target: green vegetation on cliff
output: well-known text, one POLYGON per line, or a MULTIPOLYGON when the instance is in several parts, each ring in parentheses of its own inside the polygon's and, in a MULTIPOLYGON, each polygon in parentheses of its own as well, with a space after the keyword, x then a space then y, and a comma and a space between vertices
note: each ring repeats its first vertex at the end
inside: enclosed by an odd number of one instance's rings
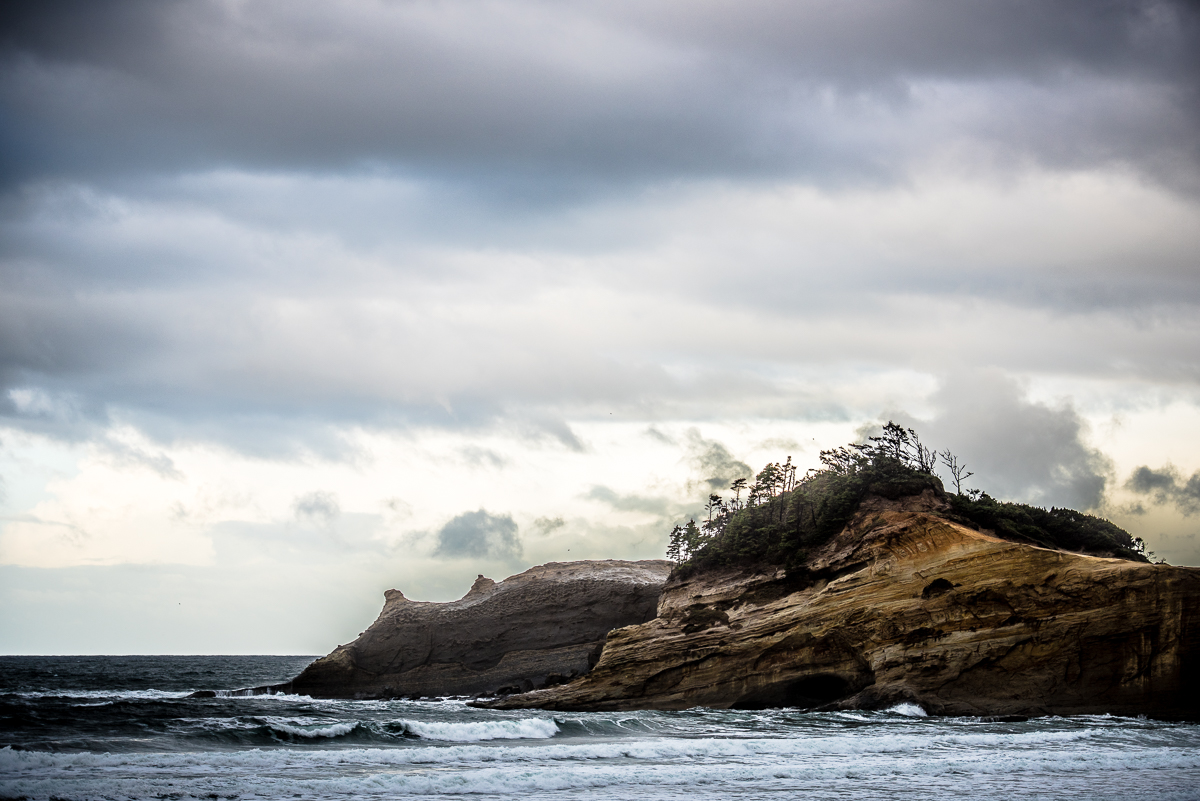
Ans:
POLYGON ((1136 561, 1149 561, 1144 542, 1105 519, 1066 508, 1046 509, 1025 504, 997 501, 979 490, 949 496, 953 516, 968 521, 977 528, 990 530, 1004 539, 1064 550, 1101 555, 1110 555, 1136 561))
POLYGON ((930 490, 949 503, 947 517, 976 528, 990 530, 1001 538, 1057 549, 1147 561, 1143 542, 1106 520, 1069 509, 1049 509, 999 501, 978 490, 962 491, 962 481, 971 475, 953 454, 926 449, 914 431, 889 422, 880 437, 872 437, 866 442, 821 452, 822 467, 798 479, 792 462, 768 464, 749 486, 743 478, 731 483, 732 498, 710 495, 706 519, 698 524, 692 520, 673 529, 667 554, 685 574, 713 567, 755 563, 781 565, 789 569, 802 568, 810 552, 840 532, 868 495, 896 499, 930 490), (935 471, 939 461, 949 470, 957 492, 948 495, 935 471))

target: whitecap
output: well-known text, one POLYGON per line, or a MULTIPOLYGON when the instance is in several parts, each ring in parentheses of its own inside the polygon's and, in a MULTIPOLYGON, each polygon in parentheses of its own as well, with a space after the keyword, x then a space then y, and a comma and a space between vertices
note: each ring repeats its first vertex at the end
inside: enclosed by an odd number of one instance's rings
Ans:
POLYGON ((167 691, 151 689, 143 690, 84 690, 62 689, 60 690, 34 691, 27 691, 14 693, 17 697, 33 699, 50 698, 100 700, 109 702, 123 700, 171 700, 187 698, 192 691, 167 691))
POLYGON ((265 719, 266 724, 273 730, 279 733, 292 735, 310 739, 339 737, 348 734, 358 727, 358 721, 336 723, 325 725, 306 724, 299 722, 287 722, 274 719, 265 719))
POLYGON ((439 722, 404 720, 398 722, 402 724, 406 731, 423 739, 453 742, 476 742, 501 739, 547 739, 555 736, 560 731, 555 720, 536 718, 524 719, 480 722, 439 722))

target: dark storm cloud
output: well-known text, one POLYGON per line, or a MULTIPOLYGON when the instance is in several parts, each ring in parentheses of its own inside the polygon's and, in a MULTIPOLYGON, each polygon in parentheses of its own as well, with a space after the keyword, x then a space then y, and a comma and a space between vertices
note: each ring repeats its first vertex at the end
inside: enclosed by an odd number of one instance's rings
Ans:
POLYGON ((1138 494, 1148 496, 1156 503, 1161 505, 1171 503, 1175 505, 1181 513, 1187 516, 1200 513, 1200 471, 1195 472, 1192 476, 1185 478, 1174 466, 1170 465, 1155 469, 1143 465, 1135 469, 1125 485, 1126 489, 1138 494))
POLYGON ((980 371, 957 374, 946 379, 934 398, 942 412, 929 423, 915 424, 923 443, 938 449, 950 449, 975 474, 964 487, 978 487, 999 498, 1082 509, 1095 509, 1102 503, 1111 466, 1104 455, 1086 443, 1084 422, 1070 405, 1054 406, 1029 401, 1018 383, 996 371, 980 371))
POLYGON ((581 182, 603 185, 666 176, 795 172, 826 180, 902 176, 904 160, 953 135, 985 143, 999 154, 1057 164, 1130 163, 1167 178, 1194 170, 1196 158, 1198 24, 1193 4, 1162 2, 904 2, 866 5, 806 2, 406 4, 129 2, 25 2, 6 5, 0 81, 4 174, 10 182, 45 176, 99 175, 124 170, 177 171, 221 166, 318 170, 377 162, 453 182, 501 186, 509 199, 581 182), (964 88, 991 102, 956 105, 964 88))
POLYGON ((523 549, 518 533, 518 527, 510 514, 494 515, 482 509, 476 511, 463 513, 450 520, 439 530, 433 556, 452 558, 461 558, 465 557, 480 558, 515 559, 520 557, 523 549))

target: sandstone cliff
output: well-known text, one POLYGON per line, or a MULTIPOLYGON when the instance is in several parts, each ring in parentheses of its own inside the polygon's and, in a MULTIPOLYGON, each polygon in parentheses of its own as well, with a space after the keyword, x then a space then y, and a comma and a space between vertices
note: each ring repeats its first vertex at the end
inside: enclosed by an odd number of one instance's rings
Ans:
POLYGON ((1011 715, 1106 713, 1200 719, 1200 570, 1074 554, 998 539, 946 519, 943 496, 928 490, 923 495, 895 500, 868 498, 846 528, 807 559, 807 570, 786 575, 776 568, 709 570, 689 579, 672 578, 663 592, 656 619, 610 632, 596 668, 573 683, 485 703, 498 708, 536 707, 559 710, 681 709, 694 706, 748 708, 775 706, 877 708, 909 700, 938 715, 1011 715))
POLYGON ((481 576, 461 600, 445 603, 415 602, 390 589, 380 616, 359 638, 313 663, 290 683, 273 688, 320 697, 377 698, 491 694, 529 690, 582 675, 596 662, 608 630, 653 619, 661 590, 672 564, 662 560, 634 562, 608 560, 545 564, 497 583, 481 576))

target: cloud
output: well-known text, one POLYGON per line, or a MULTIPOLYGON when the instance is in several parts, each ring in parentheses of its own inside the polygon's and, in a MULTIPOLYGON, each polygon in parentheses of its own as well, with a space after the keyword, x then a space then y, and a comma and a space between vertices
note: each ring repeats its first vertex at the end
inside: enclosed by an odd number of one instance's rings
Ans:
POLYGON ((948 139, 959 150, 976 148, 996 158, 1067 165, 1123 162, 1165 179, 1196 173, 1196 83, 1197 12, 1186 2, 1038 3, 1027 0, 943 4, 929 0, 865 6, 807 2, 606 3, 548 4, 532 0, 466 5, 290 2, 157 4, 130 0, 98 3, 20 2, 6 4, 0 51, 3 173, 10 182, 48 176, 207 169, 216 163, 254 169, 338 169, 379 163, 491 190, 498 197, 531 199, 662 178, 796 174, 827 182, 903 180, 905 164, 940 153, 948 139))
POLYGON ((482 509, 472 512, 465 512, 448 521, 438 532, 436 545, 433 552, 434 556, 446 558, 490 558, 512 560, 519 558, 523 550, 521 541, 518 535, 518 527, 510 514, 494 515, 482 509))
POLYGON ((385 499, 381 502, 382 506, 386 510, 385 515, 392 524, 412 517, 414 511, 412 505, 400 497, 390 497, 385 499))
POLYGON ((566 522, 560 515, 553 518, 543 516, 535 519, 533 525, 536 532, 541 536, 547 536, 560 529, 566 525, 566 522))
POLYGON ((804 453, 805 449, 803 445, 793 438, 783 437, 772 437, 764 440, 757 444, 756 448, 760 450, 771 450, 783 452, 789 455, 804 453))
POLYGON ((148 469, 167 479, 178 481, 184 481, 185 477, 168 455, 164 453, 152 453, 128 443, 122 442, 109 437, 103 443, 102 447, 112 462, 118 466, 130 466, 148 469))
POLYGON ((933 399, 939 413, 929 423, 914 423, 912 419, 896 421, 915 427, 924 442, 934 448, 952 450, 975 474, 970 483, 1000 498, 1082 509, 1096 509, 1102 504, 1112 466, 1106 456, 1086 442, 1086 424, 1071 404, 1050 405, 1029 400, 1019 382, 997 370, 979 370, 953 374, 945 378, 933 399))
POLYGON ((644 430, 643 435, 658 443, 670 446, 675 446, 679 443, 672 437, 660 430, 657 426, 651 425, 644 430))
MULTIPOLYGON (((64 209, 50 191, 6 227, 21 248, 0 262, 0 420, 14 427, 76 440, 96 436, 115 419, 136 426, 157 442, 207 441, 268 458, 357 459, 343 435, 346 428, 390 429, 435 426, 464 430, 504 427, 581 454, 588 448, 571 425, 598 416, 666 422, 736 417, 837 417, 877 410, 862 395, 888 396, 892 374, 941 372, 956 364, 993 364, 1013 373, 1114 374, 1152 381, 1195 380, 1200 283, 1188 260, 1200 244, 1197 206, 1125 182, 1043 177, 1016 188, 955 186, 831 196, 796 188, 699 187, 634 203, 511 220, 512 246, 411 239, 380 224, 375 243, 357 243, 354 230, 311 231, 305 207, 327 192, 355 194, 328 181, 281 178, 277 211, 293 225, 259 225, 235 207, 177 198, 172 184, 157 198, 108 195, 64 209), (869 218, 873 237, 858 236, 869 218)), ((257 180, 212 178, 232 197, 257 180)), ((335 203, 371 213, 373 193, 335 203)))
POLYGON ((291 506, 297 519, 309 522, 319 527, 330 528, 342 513, 336 495, 326 491, 313 491, 297 497, 291 506))
POLYGON ((1136 468, 1124 486, 1132 492, 1150 497, 1154 503, 1162 505, 1172 502, 1185 517, 1200 513, 1200 471, 1196 471, 1190 478, 1184 478, 1172 464, 1156 469, 1144 465, 1136 468))
POLYGON ((618 512, 636 512, 648 514, 664 519, 669 518, 677 512, 678 503, 668 497, 658 496, 648 496, 630 493, 626 494, 619 493, 611 488, 603 485, 595 485, 583 497, 605 504, 618 512))
POLYGON ((702 478, 689 482, 689 488, 698 487, 706 494, 727 488, 731 482, 738 478, 750 478, 755 474, 748 464, 734 458, 722 443, 704 438, 695 427, 686 432, 689 463, 702 478))
POLYGON ((469 444, 460 451, 464 460, 473 467, 489 467, 496 470, 502 468, 509 462, 506 458, 492 450, 469 444))
POLYGON ((555 414, 531 412, 520 412, 512 415, 516 422, 518 428, 524 436, 534 440, 549 439, 557 442, 571 451, 581 453, 586 450, 586 445, 576 435, 568 423, 555 414))

